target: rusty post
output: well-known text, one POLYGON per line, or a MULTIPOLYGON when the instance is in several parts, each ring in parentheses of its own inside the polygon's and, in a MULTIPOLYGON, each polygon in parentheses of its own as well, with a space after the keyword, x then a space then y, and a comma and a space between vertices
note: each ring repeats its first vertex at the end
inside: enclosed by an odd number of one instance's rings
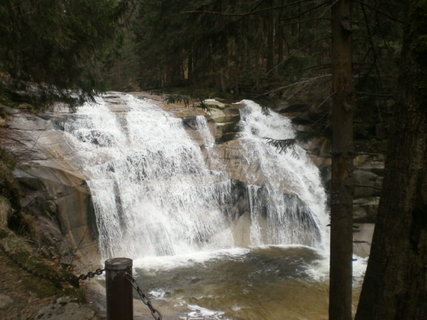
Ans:
POLYGON ((125 278, 124 273, 132 274, 132 260, 128 258, 113 258, 105 261, 106 279, 106 289, 107 311, 107 320, 133 320, 133 299, 131 283, 125 278))

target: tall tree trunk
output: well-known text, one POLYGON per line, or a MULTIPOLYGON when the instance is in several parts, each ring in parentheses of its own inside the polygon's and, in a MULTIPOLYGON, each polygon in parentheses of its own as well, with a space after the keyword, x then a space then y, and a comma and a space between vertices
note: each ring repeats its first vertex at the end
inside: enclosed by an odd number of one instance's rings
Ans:
POLYGON ((351 320, 352 292, 352 214, 353 184, 352 180, 353 168, 353 112, 354 96, 352 74, 351 30, 350 19, 350 0, 338 0, 332 7, 332 95, 333 99, 332 116, 332 127, 333 131, 332 142, 332 169, 331 192, 331 232, 329 316, 329 320, 351 320))
POLYGON ((357 320, 414 320, 427 319, 427 87, 427 63, 425 59, 427 55, 427 22, 425 18, 427 14, 427 2, 419 0, 407 1, 409 8, 408 23, 405 27, 398 92, 398 109, 396 110, 389 143, 384 184, 369 260, 356 317, 357 320))

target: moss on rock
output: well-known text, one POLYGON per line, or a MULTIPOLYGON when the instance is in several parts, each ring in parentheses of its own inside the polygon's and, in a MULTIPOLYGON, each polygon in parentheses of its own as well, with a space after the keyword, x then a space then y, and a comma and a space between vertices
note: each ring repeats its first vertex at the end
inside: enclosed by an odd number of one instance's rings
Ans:
POLYGON ((22 283, 30 292, 34 293, 37 297, 42 298, 60 296, 66 295, 75 297, 80 301, 84 302, 84 291, 80 288, 73 287, 66 279, 74 277, 70 270, 63 269, 58 262, 53 259, 47 259, 39 253, 36 249, 31 246, 30 241, 23 237, 18 235, 11 231, 6 229, 0 229, 0 245, 7 251, 7 255, 1 250, 0 254, 5 255, 9 265, 25 275, 22 279, 22 283), (51 280, 46 278, 51 276, 51 280))

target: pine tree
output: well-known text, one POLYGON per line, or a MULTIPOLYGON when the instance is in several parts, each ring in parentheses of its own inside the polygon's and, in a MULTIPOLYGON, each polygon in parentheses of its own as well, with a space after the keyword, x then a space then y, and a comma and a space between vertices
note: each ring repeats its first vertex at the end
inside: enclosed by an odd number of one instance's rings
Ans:
POLYGON ((36 1, 26 0, 3 0, 0 4, 0 70, 3 74, 7 73, 13 80, 26 81, 54 86, 58 89, 78 89, 85 93, 92 93, 94 89, 101 89, 100 84, 102 69, 111 58, 115 50, 115 46, 120 38, 120 18, 126 8, 126 3, 118 0, 40 0, 36 1))
POLYGON ((386 171, 376 226, 370 256, 356 316, 356 320, 418 320, 427 318, 427 280, 426 276, 427 256, 427 98, 427 64, 425 58, 427 54, 427 2, 418 0, 407 0, 409 11, 405 28, 398 91, 398 109, 394 117, 385 167, 386 171))

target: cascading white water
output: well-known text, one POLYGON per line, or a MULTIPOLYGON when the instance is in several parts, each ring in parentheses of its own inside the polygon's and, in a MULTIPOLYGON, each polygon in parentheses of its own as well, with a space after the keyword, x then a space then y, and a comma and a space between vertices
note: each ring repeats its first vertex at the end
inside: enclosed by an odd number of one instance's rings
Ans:
POLYGON ((201 115, 197 115, 199 116, 196 116, 196 123, 198 131, 199 131, 205 147, 210 150, 215 147, 215 140, 212 135, 210 131, 205 117, 201 115))
POLYGON ((192 252, 205 248, 227 247, 233 243, 229 225, 226 218, 221 212, 218 204, 223 197, 227 197, 227 184, 215 184, 205 164, 199 146, 192 141, 184 129, 181 119, 174 117, 151 102, 138 99, 130 95, 120 95, 120 101, 112 104, 101 98, 95 103, 87 103, 78 109, 75 120, 67 122, 65 129, 70 135, 70 139, 76 147, 81 161, 81 166, 89 178, 88 184, 91 190, 98 223, 102 253, 105 257, 123 255, 134 257, 149 255, 172 255, 192 252), (114 111, 118 103, 124 104, 121 109, 114 111))
MULTIPOLYGON (((198 144, 190 138, 185 129, 182 120, 163 110, 151 100, 138 99, 131 95, 113 94, 82 105, 64 126, 70 141, 76 152, 75 161, 87 176, 92 195, 100 237, 100 246, 103 257, 124 255, 131 257, 175 255, 211 249, 220 249, 234 247, 233 228, 233 217, 227 214, 226 204, 232 201, 232 182, 217 156, 215 144, 204 117, 196 116, 196 126, 208 155, 206 162, 198 144), (210 170, 209 165, 214 166, 217 170, 210 170)), ((302 148, 295 146, 294 154, 277 152, 264 138, 283 139, 293 138, 295 134, 288 119, 272 112, 268 115, 263 114, 261 106, 244 99, 245 108, 241 109, 241 134, 242 156, 248 163, 258 163, 263 185, 247 184, 249 212, 238 213, 250 215, 251 224, 247 232, 250 236, 250 245, 275 244, 301 244, 319 247, 327 238, 324 233, 327 220, 325 209, 325 197, 317 169, 310 161, 302 148)), ((255 172, 246 172, 249 182, 255 172)))
MULTIPOLYGON (((203 143, 203 147, 207 153, 207 163, 210 168, 214 167, 215 168, 221 168, 221 163, 219 162, 217 153, 215 147, 215 140, 210 131, 206 118, 201 115, 197 115, 195 121, 196 119, 196 127, 199 133, 203 143)), ((226 174, 224 170, 221 171, 226 174)))
POLYGON ((248 172, 248 175, 252 175, 258 179, 262 175, 263 188, 248 185, 251 209, 251 238, 257 244, 261 243, 280 244, 292 244, 296 243, 319 247, 325 247, 328 240, 326 229, 328 218, 326 211, 326 195, 323 188, 318 170, 309 158, 305 150, 296 144, 286 152, 281 152, 275 147, 269 144, 267 139, 282 140, 295 139, 295 132, 289 119, 270 110, 264 110, 261 106, 250 100, 244 100, 239 103, 246 105, 241 110, 241 123, 242 155, 248 163, 257 163, 259 167, 258 172, 248 172))

